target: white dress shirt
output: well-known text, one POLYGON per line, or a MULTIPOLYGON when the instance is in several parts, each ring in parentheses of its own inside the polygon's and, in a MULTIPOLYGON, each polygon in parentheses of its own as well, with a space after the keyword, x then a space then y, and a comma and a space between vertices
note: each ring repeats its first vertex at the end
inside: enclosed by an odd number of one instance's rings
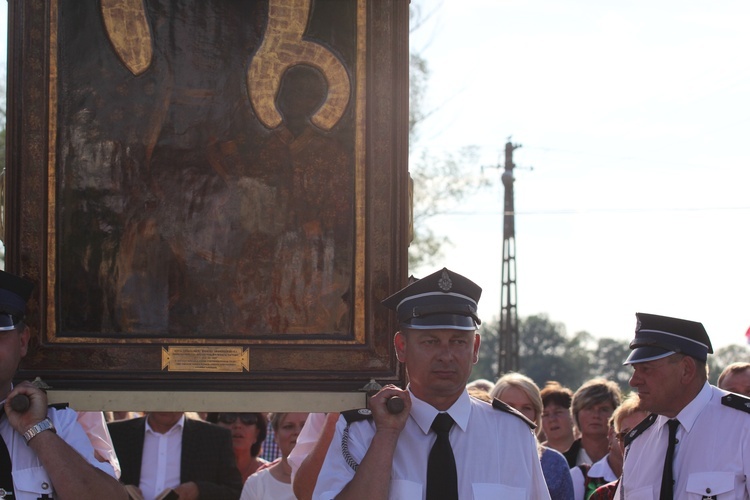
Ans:
POLYGON ((284 483, 274 478, 269 467, 256 472, 248 477, 243 487, 240 500, 296 500, 291 483, 284 483))
MULTIPOLYGON (((3 417, 0 421, 0 433, 8 448, 11 459, 15 496, 9 498, 16 500, 35 500, 46 494, 52 498, 56 498, 53 486, 46 472, 33 449, 27 445, 23 437, 12 428, 8 422, 7 418, 3 417)), ((71 409, 59 410, 49 407, 47 415, 53 423, 57 433, 63 440, 80 454, 88 463, 114 477, 114 470, 108 462, 100 462, 95 458, 94 449, 87 435, 77 421, 77 413, 71 409)))
MULTIPOLYGON (((541 500, 550 498, 542 472, 535 437, 527 424, 517 417, 494 408, 489 404, 469 397, 465 391, 448 411, 455 422, 449 436, 457 467, 459 496, 462 500, 491 498, 541 500)), ((428 454, 437 436, 429 430, 438 410, 411 394, 412 408, 405 427, 399 437, 393 460, 389 498, 414 500, 425 499, 428 454)), ((354 471, 347 463, 342 454, 341 439, 347 423, 342 415, 337 424, 336 432, 319 476, 313 498, 320 500, 334 498, 354 476, 354 471)), ((350 424, 348 445, 352 458, 360 464, 377 429, 372 419, 350 424)))
MULTIPOLYGON (((673 466, 675 484, 674 499, 698 499, 715 496, 717 500, 736 499, 750 499, 750 413, 723 405, 720 399, 728 393, 706 383, 700 392, 675 418, 679 421, 673 466)), ((632 441, 626 452, 622 478, 615 497, 631 500, 658 498, 667 445, 668 429, 666 425, 669 418, 660 415, 650 427, 632 441)))
POLYGON ((140 480, 139 486, 145 500, 153 500, 166 489, 178 487, 181 483, 180 477, 181 459, 182 435, 185 419, 184 414, 173 427, 163 434, 154 431, 149 424, 146 417, 140 480))
POLYGON ((614 472, 609 464, 607 459, 608 455, 605 455, 602 459, 593 464, 589 470, 588 477, 593 478, 603 478, 606 483, 611 482, 617 480, 618 476, 614 472))

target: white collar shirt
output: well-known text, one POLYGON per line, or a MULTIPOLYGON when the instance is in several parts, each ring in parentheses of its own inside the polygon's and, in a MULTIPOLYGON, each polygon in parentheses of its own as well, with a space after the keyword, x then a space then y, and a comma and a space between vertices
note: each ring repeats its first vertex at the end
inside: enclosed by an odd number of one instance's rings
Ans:
MULTIPOLYGON (((54 486, 35 452, 26 443, 22 436, 11 427, 6 417, 0 418, 0 434, 5 442, 11 458, 14 489, 14 496, 8 497, 17 500, 35 500, 46 495, 50 498, 57 498, 54 486)), ((51 406, 46 413, 54 425, 57 433, 65 442, 79 453, 88 463, 113 477, 116 476, 112 467, 108 462, 100 462, 95 458, 94 449, 87 435, 77 421, 77 413, 71 409, 57 410, 51 406)), ((4 404, 4 399, 0 404, 4 404)))
POLYGON ((593 464, 589 470, 588 475, 589 478, 603 478, 606 483, 614 481, 618 478, 617 476, 611 468, 608 461, 608 455, 605 455, 602 459, 593 464))
MULTIPOLYGON (((503 498, 508 499, 548 499, 549 495, 542 472, 535 438, 528 425, 517 417, 496 409, 484 402, 471 398, 465 391, 447 412, 456 421, 449 435, 457 467, 459 499, 503 498)), ((394 454, 389 495, 389 499, 425 499, 427 460, 436 436, 430 429, 438 410, 412 394, 410 417, 399 437, 394 454)), ((342 451, 342 437, 347 426, 343 415, 337 423, 336 432, 316 484, 314 499, 330 499, 335 497, 355 475, 342 451)), ((352 460, 360 464, 376 431, 373 419, 353 423, 349 426, 347 447, 352 460)))
MULTIPOLYGON (((723 405, 720 399, 728 393, 706 383, 698 394, 675 418, 680 422, 677 431, 673 463, 674 487, 674 498, 690 498, 716 497, 722 499, 750 499, 750 416, 747 412, 723 405)), ((633 440, 626 452, 622 478, 616 497, 634 500, 645 498, 658 498, 668 438, 668 418, 659 414, 654 423, 633 440)))
POLYGON ((173 427, 163 434, 154 431, 148 422, 148 418, 145 419, 145 430, 141 466, 140 485, 144 500, 153 500, 165 490, 179 486, 180 480, 182 437, 185 420, 184 414, 173 427))
POLYGON ((581 465, 585 464, 590 465, 594 462, 593 461, 588 454, 585 449, 581 446, 578 453, 576 460, 576 465, 581 465))

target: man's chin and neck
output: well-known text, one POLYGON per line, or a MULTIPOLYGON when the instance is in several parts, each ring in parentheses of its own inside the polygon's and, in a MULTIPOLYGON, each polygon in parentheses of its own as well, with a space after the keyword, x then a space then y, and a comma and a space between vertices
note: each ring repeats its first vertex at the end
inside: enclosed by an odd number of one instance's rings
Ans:
POLYGON ((465 387, 454 388, 456 387, 443 389, 439 388, 429 388, 423 389, 412 385, 410 388, 412 392, 416 397, 432 406, 440 411, 446 411, 456 402, 465 390, 465 387))

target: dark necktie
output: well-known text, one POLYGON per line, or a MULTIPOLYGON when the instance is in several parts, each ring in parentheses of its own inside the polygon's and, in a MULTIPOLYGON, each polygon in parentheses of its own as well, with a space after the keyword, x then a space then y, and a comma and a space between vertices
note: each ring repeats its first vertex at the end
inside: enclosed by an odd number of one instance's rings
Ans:
POLYGON ((427 477, 426 500, 458 500, 458 493, 456 464, 449 438, 449 433, 454 421, 447 413, 439 413, 435 418, 431 427, 437 436, 429 455, 427 467, 427 477))
POLYGON ((673 461, 675 446, 677 443, 676 435, 679 424, 679 420, 672 419, 667 422, 669 428, 668 443, 663 470, 660 494, 660 500, 673 500, 673 487, 674 483, 673 476, 673 461))
MULTIPOLYGON (((3 438, 0 435, 0 491, 4 489, 4 492, 13 493, 14 491, 12 475, 12 464, 8 448, 3 438)), ((4 417, 4 412, 0 410, 0 422, 4 417)))

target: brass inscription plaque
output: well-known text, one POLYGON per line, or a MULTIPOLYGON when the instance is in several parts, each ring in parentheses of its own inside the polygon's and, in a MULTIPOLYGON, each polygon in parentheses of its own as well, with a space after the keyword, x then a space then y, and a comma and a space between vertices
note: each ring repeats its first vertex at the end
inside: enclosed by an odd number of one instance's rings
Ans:
POLYGON ((249 371, 249 349, 241 347, 213 346, 190 347, 186 346, 170 346, 162 349, 162 370, 177 372, 238 372, 249 371))

